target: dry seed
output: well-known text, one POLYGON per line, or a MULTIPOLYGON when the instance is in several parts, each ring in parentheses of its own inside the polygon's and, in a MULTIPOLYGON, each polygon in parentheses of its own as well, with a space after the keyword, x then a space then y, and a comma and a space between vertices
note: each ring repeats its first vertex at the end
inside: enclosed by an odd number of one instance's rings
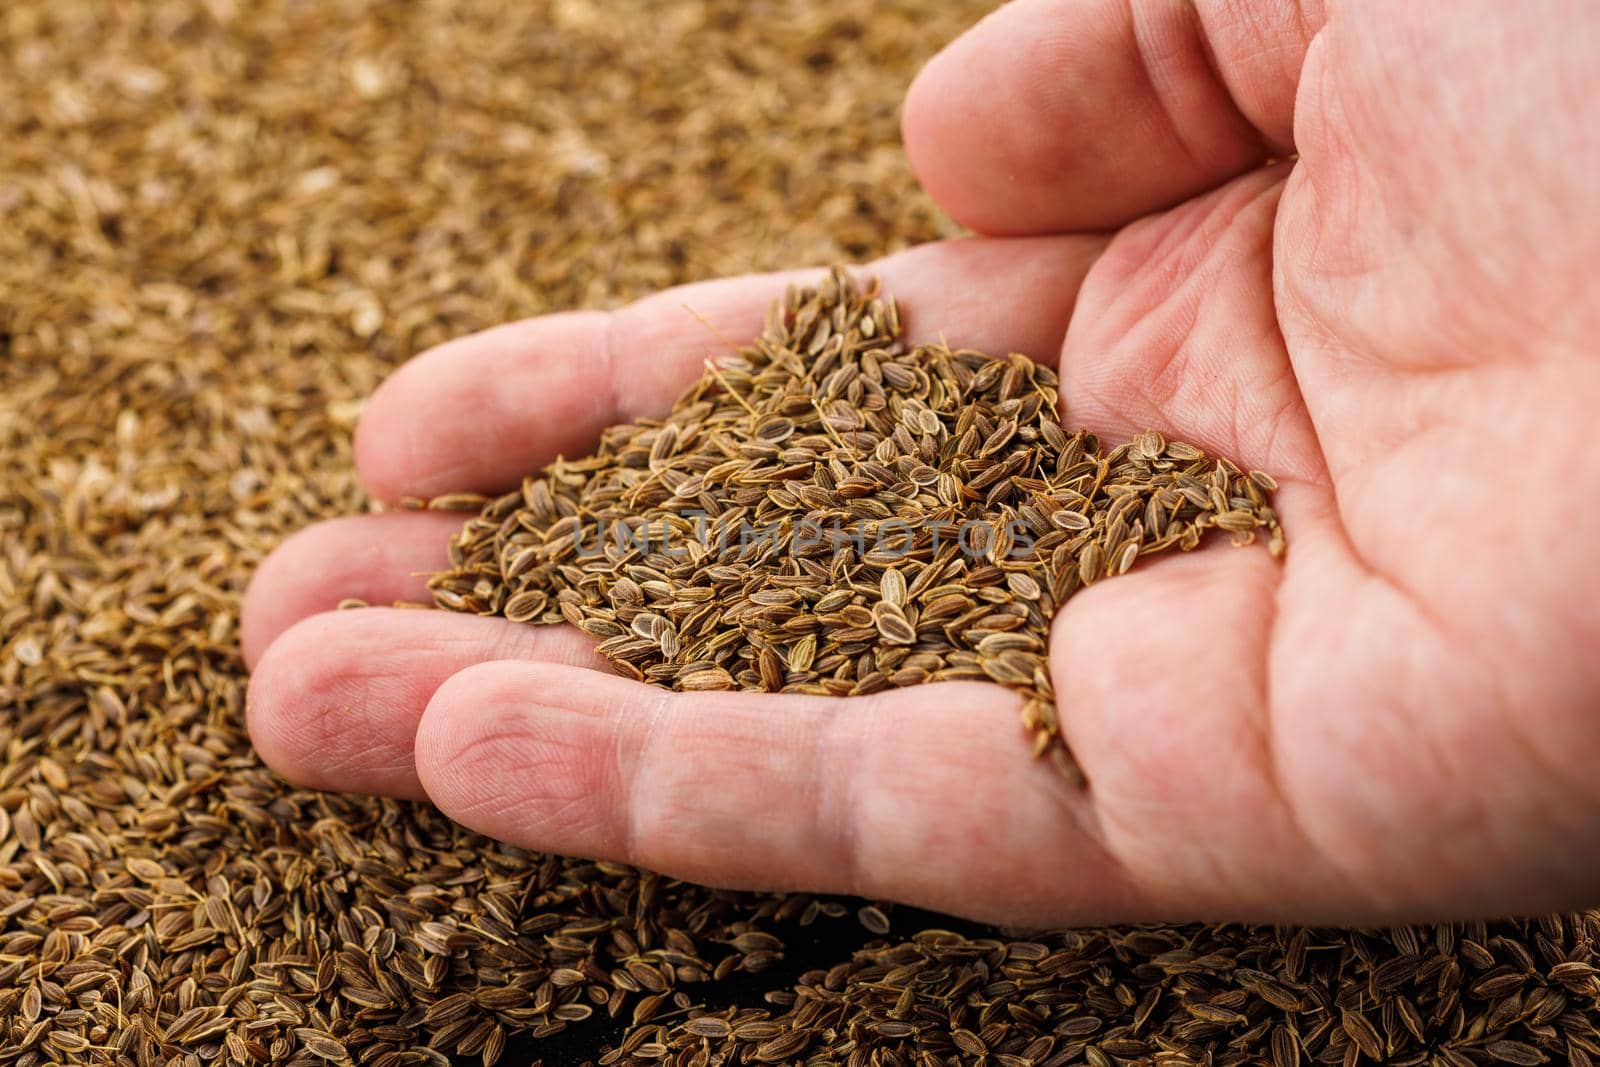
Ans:
POLYGON ((1500 1040, 1489 1043, 1484 1050, 1496 1061, 1528 1067, 1549 1062, 1549 1057, 1537 1048, 1527 1043, 1513 1040, 1500 1040))
POLYGON ((720 668, 713 668, 693 672, 680 676, 678 680, 679 687, 685 691, 724 690, 735 688, 735 681, 727 671, 720 668))
POLYGON ((685 1033, 700 1037, 715 1038, 720 1038, 728 1036, 730 1029, 729 1023, 723 1019, 708 1016, 690 1020, 684 1023, 682 1028, 685 1033))
POLYGON ((890 922, 883 910, 873 905, 867 905, 860 908, 857 913, 858 920, 865 929, 877 936, 884 936, 890 932, 890 922))
POLYGON ((884 642, 893 645, 908 645, 915 642, 916 632, 907 619, 904 611, 886 599, 875 604, 872 610, 872 616, 878 632, 884 642))

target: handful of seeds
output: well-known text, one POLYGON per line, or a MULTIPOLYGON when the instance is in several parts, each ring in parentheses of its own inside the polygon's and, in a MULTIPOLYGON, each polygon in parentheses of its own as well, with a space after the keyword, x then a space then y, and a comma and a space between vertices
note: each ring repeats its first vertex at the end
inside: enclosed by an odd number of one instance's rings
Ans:
POLYGON ((624 676, 679 690, 738 689, 842 696, 952 679, 991 680, 1025 694, 1022 718, 1036 749, 1069 775, 1077 773, 1060 739, 1047 657, 1049 625, 1058 607, 1081 587, 1128 571, 1141 556, 1196 547, 1215 528, 1242 546, 1264 533, 1274 555, 1284 551, 1283 535, 1270 501, 1274 480, 1150 431, 1105 453, 1093 433, 1064 431, 1057 414, 1057 376, 1028 358, 904 343, 894 299, 836 269, 814 289, 794 290, 770 310, 762 337, 704 375, 662 420, 642 419, 606 430, 593 457, 558 461, 515 491, 489 502, 451 543, 451 569, 430 582, 438 605, 526 622, 572 624, 600 641, 599 648, 624 676))

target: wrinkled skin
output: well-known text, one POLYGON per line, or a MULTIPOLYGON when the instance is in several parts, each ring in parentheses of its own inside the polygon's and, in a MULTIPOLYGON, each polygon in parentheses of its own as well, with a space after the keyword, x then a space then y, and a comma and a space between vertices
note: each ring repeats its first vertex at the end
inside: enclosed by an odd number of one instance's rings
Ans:
MULTIPOLYGON (((912 335, 1060 360, 1065 418, 1118 440, 1151 426, 1277 475, 1290 552, 1282 567, 1258 547, 1161 559, 1075 597, 1055 621, 1051 654, 1063 728, 1093 784, 1078 796, 1028 757, 1013 694, 970 682, 842 700, 756 694, 668 694, 608 674, 578 633, 450 614, 382 609, 328 613, 340 597, 417 598, 459 517, 402 512, 327 522, 290 539, 259 571, 245 613, 253 737, 263 758, 292 779, 321 787, 429 798, 461 823, 539 850, 615 858, 714 884, 852 892, 996 920, 1050 924, 1182 916, 1356 922, 1556 909, 1600 900, 1600 455, 1593 429, 1600 393, 1600 122, 1600 9, 1591 0, 1422 2, 1015 0, 935 59, 908 93, 905 143, 922 183, 954 217, 985 236, 920 247, 869 266, 902 301, 912 335)), ((361 475, 377 497, 505 488, 558 453, 581 454, 608 423, 664 409, 719 344, 686 304, 728 337, 754 336, 765 305, 802 273, 697 284, 609 313, 556 314, 456 341, 410 362, 377 392, 357 436, 361 475)))

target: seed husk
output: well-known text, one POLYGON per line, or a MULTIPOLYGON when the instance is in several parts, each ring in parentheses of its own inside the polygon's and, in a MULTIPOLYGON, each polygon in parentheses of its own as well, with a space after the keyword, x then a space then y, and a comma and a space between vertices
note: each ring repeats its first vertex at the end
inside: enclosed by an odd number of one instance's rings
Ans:
POLYGON ((869 932, 879 937, 888 934, 890 930, 890 921, 884 911, 875 905, 865 905, 858 910, 857 914, 860 924, 869 932))

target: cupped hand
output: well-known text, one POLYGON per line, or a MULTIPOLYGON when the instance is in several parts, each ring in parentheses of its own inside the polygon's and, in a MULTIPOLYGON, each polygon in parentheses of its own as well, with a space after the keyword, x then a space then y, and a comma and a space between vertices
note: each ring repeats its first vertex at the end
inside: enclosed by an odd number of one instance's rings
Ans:
MULTIPOLYGON (((1065 420, 1118 440, 1152 426, 1278 476, 1289 558, 1222 547, 1153 562, 1074 597, 1056 619, 1050 652, 1063 730, 1092 784, 1079 794, 1030 757, 1012 693, 980 684, 946 684, 849 699, 661 692, 610 674, 579 632, 440 612, 331 609, 340 598, 425 599, 420 573, 439 569, 459 515, 399 512, 326 522, 291 539, 259 571, 244 617, 252 734, 262 757, 292 779, 325 788, 428 798, 465 825, 540 850, 612 858, 717 885, 850 892, 995 920, 1044 924, 1168 917, 1357 921, 1555 909, 1600 897, 1600 456, 1593 430, 1600 398, 1599 170, 1600 12, 1589 0, 1441 5, 1273 0, 1016 0, 978 25, 919 76, 905 108, 905 140, 922 182, 949 212, 984 236, 920 247, 864 267, 900 299, 911 336, 1060 361, 1065 420)), ((373 398, 356 439, 362 478, 378 498, 505 489, 558 454, 583 455, 606 425, 663 410, 729 337, 754 337, 765 306, 804 273, 694 284, 608 314, 579 312, 512 324, 446 345, 405 365, 373 398)))

